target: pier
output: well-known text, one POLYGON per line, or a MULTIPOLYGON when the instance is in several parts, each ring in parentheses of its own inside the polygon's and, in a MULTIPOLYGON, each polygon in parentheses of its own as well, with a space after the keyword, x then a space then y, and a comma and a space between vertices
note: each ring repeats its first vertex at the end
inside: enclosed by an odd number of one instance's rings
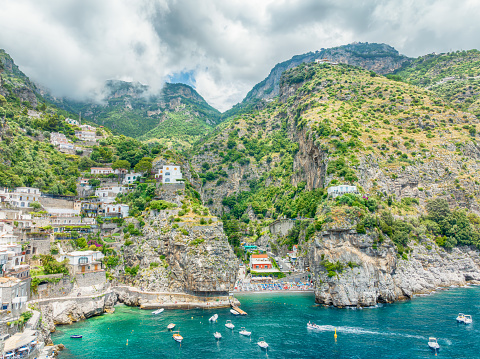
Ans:
POLYGON ((232 309, 233 309, 239 313, 241 315, 247 315, 247 313, 238 307, 232 304, 232 309))

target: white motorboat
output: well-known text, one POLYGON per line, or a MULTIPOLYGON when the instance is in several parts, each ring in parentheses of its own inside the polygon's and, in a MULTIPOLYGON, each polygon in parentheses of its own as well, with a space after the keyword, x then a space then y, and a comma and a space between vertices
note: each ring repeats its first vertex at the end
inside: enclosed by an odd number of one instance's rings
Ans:
POLYGON ((161 308, 152 312, 152 315, 156 315, 162 313, 164 310, 164 308, 161 308))
POLYGON ((217 332, 215 332, 214 335, 214 337, 218 340, 222 338, 222 337, 221 333, 217 332))
POLYGON ((440 349, 440 347, 438 343, 436 338, 432 337, 430 337, 429 340, 428 345, 430 348, 431 349, 436 351, 440 349))
POLYGON ((319 329, 322 328, 318 325, 314 323, 308 322, 307 325, 307 329, 319 329))
POLYGON ((458 323, 464 323, 465 321, 465 315, 463 313, 459 313, 456 319, 458 323))
POLYGON ((173 334, 172 338, 176 341, 180 343, 182 342, 183 338, 179 333, 179 331, 177 331, 173 334))
POLYGON ((231 314, 235 315, 236 316, 240 315, 240 313, 233 309, 230 309, 231 314))
POLYGON ((257 345, 261 347, 262 349, 266 349, 268 348, 268 344, 265 341, 263 337, 260 337, 258 343, 257 341, 257 345))
POLYGON ((240 335, 247 336, 249 337, 251 334, 252 333, 248 331, 244 328, 246 327, 242 327, 240 331, 239 332, 240 335))
POLYGON ((174 323, 170 323, 169 325, 168 323, 167 329, 169 330, 173 330, 174 329, 176 325, 174 323))
POLYGON ((218 318, 218 314, 214 314, 213 316, 209 318, 209 321, 212 322, 216 322, 218 318))
POLYGON ((230 320, 227 320, 225 326, 226 327, 229 329, 234 329, 234 325, 232 324, 230 320))
POLYGON ((466 324, 470 324, 474 321, 473 320, 471 315, 465 315, 464 318, 464 323, 466 324))

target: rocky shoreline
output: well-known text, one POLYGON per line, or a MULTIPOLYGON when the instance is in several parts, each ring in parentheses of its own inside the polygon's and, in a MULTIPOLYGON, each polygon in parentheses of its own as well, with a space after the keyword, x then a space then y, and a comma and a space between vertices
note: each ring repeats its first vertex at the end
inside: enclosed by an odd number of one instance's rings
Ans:
POLYGON ((405 258, 398 255, 393 243, 387 239, 375 249, 373 236, 357 234, 353 231, 326 231, 316 236, 309 249, 309 260, 314 277, 316 303, 339 307, 363 307, 374 306, 379 303, 390 303, 401 300, 411 299, 414 295, 430 293, 440 287, 461 286, 480 283, 480 257, 478 251, 467 247, 460 247, 447 251, 428 239, 412 244, 412 250, 405 258), (327 267, 340 263, 329 271, 327 267))

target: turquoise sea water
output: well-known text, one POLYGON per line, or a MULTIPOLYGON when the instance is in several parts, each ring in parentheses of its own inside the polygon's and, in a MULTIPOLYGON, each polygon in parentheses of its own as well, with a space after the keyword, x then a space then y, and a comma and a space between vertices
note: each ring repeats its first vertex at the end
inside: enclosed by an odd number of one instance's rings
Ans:
POLYGON ((228 309, 208 310, 166 310, 158 316, 152 316, 151 312, 119 305, 115 313, 92 318, 69 326, 60 326, 52 336, 55 344, 63 343, 67 349, 60 355, 60 359, 101 358, 329 358, 428 358, 436 356, 427 346, 428 336, 436 336, 441 347, 438 358, 480 358, 480 287, 448 289, 427 297, 418 297, 411 301, 362 310, 328 308, 315 305, 313 294, 253 294, 238 296, 243 308, 249 315, 245 317, 233 317, 228 309), (175 323, 184 339, 181 345, 175 342, 166 328, 170 322, 175 323), (455 319, 459 311, 473 315, 473 325, 458 325, 455 319), (262 336, 270 346, 266 353, 255 344, 262 336), (306 328, 308 320, 323 326, 321 330, 313 331, 306 328), (240 336, 238 332, 242 326, 252 332, 251 339, 240 336), (220 315, 216 324, 210 324, 207 319, 216 312, 220 315), (227 329, 224 325, 228 318, 236 325, 233 331, 227 329), (214 331, 220 331, 223 337, 218 343, 213 336, 214 331), (70 339, 71 334, 82 334, 84 339, 70 339), (336 343, 333 335, 336 327, 338 336, 336 343))

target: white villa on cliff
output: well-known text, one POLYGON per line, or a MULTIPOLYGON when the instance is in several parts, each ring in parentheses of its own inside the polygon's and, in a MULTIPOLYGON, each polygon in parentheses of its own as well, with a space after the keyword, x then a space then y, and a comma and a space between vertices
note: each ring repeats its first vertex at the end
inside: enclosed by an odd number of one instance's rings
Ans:
POLYGON ((327 190, 328 196, 334 198, 338 196, 341 196, 348 193, 357 194, 359 194, 358 190, 356 186, 346 185, 341 185, 337 186, 333 186, 328 188, 327 190))

